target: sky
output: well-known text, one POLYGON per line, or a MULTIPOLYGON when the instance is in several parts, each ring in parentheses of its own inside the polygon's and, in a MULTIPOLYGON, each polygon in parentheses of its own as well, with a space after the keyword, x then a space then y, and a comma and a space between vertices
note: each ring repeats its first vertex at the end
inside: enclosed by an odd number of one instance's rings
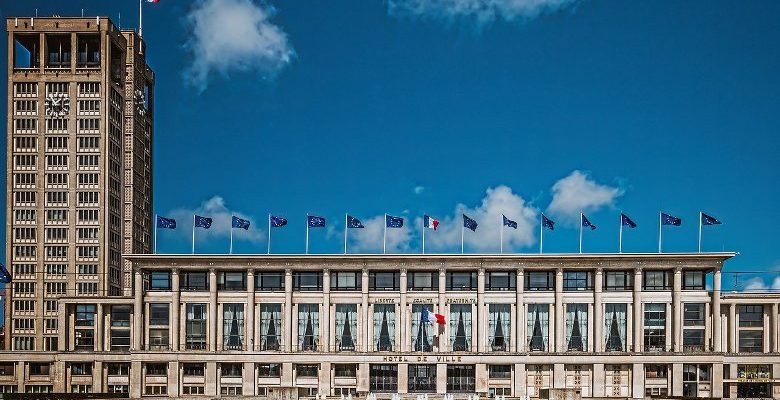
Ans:
MULTIPOLYGON (((621 209, 639 226, 623 233, 624 252, 657 252, 659 210, 681 218, 682 226, 663 228, 664 252, 696 251, 700 210, 720 219, 723 225, 703 227, 703 250, 740 252, 727 266, 727 271, 780 271, 780 255, 773 250, 780 237, 778 153, 780 149, 780 3, 771 1, 640 2, 572 0, 366 0, 342 1, 162 0, 157 4, 144 4, 143 30, 149 66, 155 71, 154 213, 178 219, 179 229, 158 234, 158 253, 190 253, 193 213, 215 218, 211 229, 196 231, 196 253, 227 253, 231 214, 251 220, 251 230, 234 232, 234 253, 264 253, 267 249, 267 213, 287 217, 290 225, 272 230, 273 253, 304 253, 306 213, 326 217, 328 227, 309 230, 311 253, 343 253, 345 212, 362 220, 367 228, 349 230, 349 252, 382 252, 384 213, 405 217, 405 228, 387 230, 388 253, 420 253, 421 215, 428 214, 442 221, 439 230, 426 232, 426 252, 460 253, 462 212, 478 221, 477 232, 465 231, 466 253, 498 252, 502 214, 518 222, 518 228, 504 230, 505 252, 539 252, 539 212, 556 221, 555 231, 544 232, 544 252, 578 252, 580 210, 599 228, 583 232, 583 252, 616 252, 621 209)), ((139 26, 135 1, 51 1, 2 2, 1 16, 32 15, 104 15, 128 30, 139 26)), ((780 287, 780 278, 756 276, 755 288, 780 287)))

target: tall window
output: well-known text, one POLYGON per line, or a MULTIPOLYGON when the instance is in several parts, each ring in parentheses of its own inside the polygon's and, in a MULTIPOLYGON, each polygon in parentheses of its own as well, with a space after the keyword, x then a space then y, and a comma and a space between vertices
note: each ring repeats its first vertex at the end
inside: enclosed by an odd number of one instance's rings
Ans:
POLYGON ((374 351, 393 351, 395 348, 395 331, 396 313, 394 304, 374 304, 373 308, 374 346, 374 351))
POLYGON ((566 291, 579 291, 592 290, 592 282, 591 273, 587 271, 564 271, 563 276, 563 281, 564 287, 562 288, 566 291))
POLYGON ((434 291, 438 290, 439 283, 438 278, 438 273, 434 271, 428 271, 424 272, 408 272, 407 279, 408 290, 413 291, 434 291))
POLYGON ((528 271, 525 276, 525 289, 532 291, 550 291, 554 290, 554 280, 555 276, 554 272, 550 271, 528 271))
POLYGON ((470 393, 475 391, 475 369, 474 365, 447 365, 447 392, 451 393, 453 392, 470 393))
POLYGON ((686 351, 704 351, 705 315, 705 303, 684 303, 683 322, 683 349, 686 351))
POLYGON ((260 350, 280 350, 282 335, 281 304, 272 304, 264 303, 260 305, 260 350))
POLYGON ((164 291, 171 290, 171 271, 151 271, 149 274, 149 290, 162 290, 164 291))
POLYGON ((516 290, 517 273, 513 271, 497 271, 495 272, 488 272, 486 279, 486 290, 495 291, 512 291, 516 290))
POLYGON ((452 351, 467 351, 471 350, 472 318, 472 306, 469 304, 450 304, 449 327, 449 341, 452 351))
POLYGON ((244 272, 232 271, 227 271, 225 272, 220 272, 218 275, 218 289, 222 291, 246 291, 246 275, 244 272))
POLYGON ((633 286, 633 282, 632 275, 631 271, 605 271, 604 274, 604 290, 611 291, 628 291, 632 290, 633 286))
POLYGON ((739 327, 763 327, 763 305, 738 305, 739 317, 739 327))
POLYGON ((671 271, 656 271, 650 270, 648 271, 643 271, 643 289, 647 291, 654 291, 671 290, 671 271))
POLYGON ((605 304, 605 327, 604 331, 606 343, 605 347, 606 351, 626 351, 626 314, 627 304, 605 304))
POLYGON ((489 313, 488 318, 488 345, 490 351, 509 351, 511 340, 511 304, 490 304, 488 308, 489 313))
POLYGON ((336 347, 338 351, 354 351, 356 348, 356 339, 355 335, 358 334, 357 325, 357 304, 337 304, 335 308, 335 333, 336 347))
POLYGON ((568 351, 588 351, 588 304, 566 304, 566 342, 568 351))
POLYGON ((763 352, 763 331, 759 330, 740 330, 739 335, 739 352, 750 353, 759 353, 763 352))
POLYGON ((549 304, 528 304, 527 325, 527 337, 528 349, 531 351, 547 351, 549 347, 549 304))
POLYGON ((94 350, 94 330, 96 309, 96 305, 76 305, 75 322, 75 346, 76 350, 94 350))
POLYGON ((149 346, 150 350, 167 350, 169 345, 169 303, 149 303, 149 346))
POLYGON ((645 304, 644 317, 644 347, 646 351, 664 351, 666 347, 665 339, 666 335, 665 326, 666 328, 666 304, 660 303, 650 303, 645 304))
POLYGON ((396 393, 398 389, 398 365, 394 364, 370 364, 369 374, 370 388, 370 392, 381 393, 396 393))
POLYGON ((436 364, 408 364, 408 391, 413 393, 416 392, 435 392, 436 388, 436 364))
POLYGON ((412 351, 424 352, 428 352, 432 350, 432 340, 433 328, 431 323, 422 323, 422 312, 432 311, 434 307, 430 304, 412 304, 411 329, 410 335, 412 351))
POLYGON ((313 351, 317 350, 319 342, 319 304, 298 304, 298 345, 300 350, 307 351, 313 351))
POLYGON ((113 305, 111 308, 111 330, 110 328, 111 341, 110 345, 112 351, 129 351, 130 347, 131 333, 130 328, 131 306, 127 305, 113 305))
POLYGON ((334 291, 342 291, 361 290, 361 272, 350 271, 346 272, 342 271, 343 272, 335 272, 331 274, 331 282, 330 289, 334 291))
POLYGON ((708 387, 711 380, 710 370, 711 369, 709 364, 683 364, 683 397, 700 397, 701 384, 706 382, 708 387))
POLYGON ((187 304, 186 307, 185 345, 187 350, 202 350, 206 349, 207 317, 207 304, 187 304))
POLYGON ((223 348, 226 350, 240 350, 243 348, 244 340, 244 304, 223 304, 223 348))

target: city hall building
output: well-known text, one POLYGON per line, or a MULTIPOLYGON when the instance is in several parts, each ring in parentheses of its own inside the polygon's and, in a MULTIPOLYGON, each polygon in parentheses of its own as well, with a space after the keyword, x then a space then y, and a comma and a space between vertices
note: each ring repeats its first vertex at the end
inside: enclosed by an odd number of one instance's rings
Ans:
POLYGON ((300 397, 354 395, 477 394, 488 396, 546 398, 559 391, 584 397, 643 398, 653 396, 780 398, 780 359, 778 355, 778 294, 721 293, 721 269, 733 253, 671 254, 417 255, 127 255, 134 273, 134 297, 61 297, 58 305, 59 347, 54 351, 0 353, 0 386, 5 391, 128 392, 133 397, 245 396, 274 397, 291 394, 300 397), (445 316, 445 324, 423 322, 427 310, 445 316))

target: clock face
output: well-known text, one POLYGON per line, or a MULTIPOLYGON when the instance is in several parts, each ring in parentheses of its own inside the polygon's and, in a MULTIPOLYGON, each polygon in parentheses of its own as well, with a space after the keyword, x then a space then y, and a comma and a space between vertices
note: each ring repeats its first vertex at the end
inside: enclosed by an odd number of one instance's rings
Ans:
POLYGON ((49 116, 64 116, 68 114, 70 107, 70 100, 66 94, 49 94, 45 100, 46 110, 46 114, 49 116))
POLYGON ((142 116, 144 116, 146 112, 146 108, 144 94, 141 90, 136 90, 134 94, 135 100, 135 104, 139 114, 142 116))

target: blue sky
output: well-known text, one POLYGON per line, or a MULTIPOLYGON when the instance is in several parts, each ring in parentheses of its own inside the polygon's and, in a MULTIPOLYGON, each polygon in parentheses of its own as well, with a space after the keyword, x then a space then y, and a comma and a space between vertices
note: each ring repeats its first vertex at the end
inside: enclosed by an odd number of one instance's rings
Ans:
MULTIPOLYGON (((538 8, 498 1, 495 8, 465 11, 457 5, 481 5, 484 0, 451 0, 423 3, 415 0, 323 1, 254 3, 247 0, 164 1, 144 5, 144 36, 148 45, 148 61, 156 73, 155 142, 155 212, 180 219, 180 232, 163 232, 159 238, 159 252, 189 252, 192 210, 217 217, 213 230, 199 231, 198 252, 227 252, 227 217, 234 212, 253 221, 252 231, 236 235, 236 253, 265 252, 266 213, 287 216, 291 225, 273 231, 274 252, 303 252, 306 212, 327 217, 330 228, 311 231, 311 252, 342 252, 344 211, 377 226, 354 234, 350 246, 365 252, 381 250, 379 219, 385 212, 406 217, 411 229, 391 232, 391 249, 406 252, 419 252, 419 216, 426 212, 442 220, 443 229, 425 236, 432 251, 460 252, 460 212, 465 211, 481 223, 476 233, 467 235, 467 251, 497 252, 499 214, 521 221, 521 229, 507 234, 507 248, 522 252, 538 252, 538 211, 546 211, 559 225, 544 238, 546 252, 577 252, 576 216, 582 207, 598 229, 584 234, 585 252, 616 251, 619 210, 625 210, 640 226, 624 235, 624 251, 657 251, 659 209, 683 218, 682 227, 664 229, 665 251, 695 251, 700 209, 724 221, 723 226, 704 228, 704 250, 741 252, 727 267, 732 270, 766 270, 780 267, 774 245, 780 240, 778 198, 780 134, 780 3, 769 1, 626 2, 622 1, 551 1, 538 8)), ((73 1, 5 2, 2 16, 40 14, 107 15, 127 29, 138 26, 135 1, 73 1)))

